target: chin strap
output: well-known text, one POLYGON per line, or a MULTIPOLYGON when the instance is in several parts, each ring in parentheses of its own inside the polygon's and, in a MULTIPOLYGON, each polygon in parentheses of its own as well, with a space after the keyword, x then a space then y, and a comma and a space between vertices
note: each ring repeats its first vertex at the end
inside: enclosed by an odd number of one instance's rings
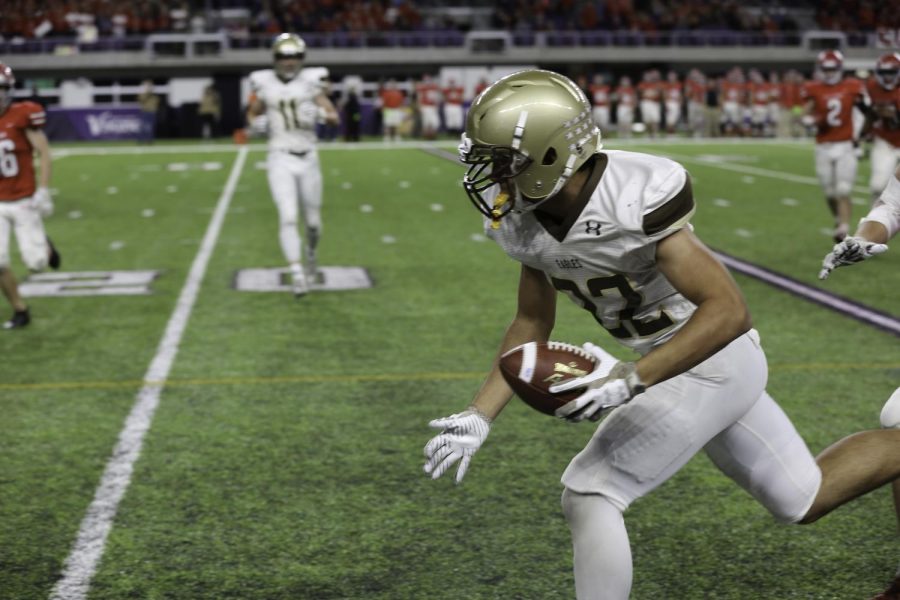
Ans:
POLYGON ((500 221, 503 215, 501 211, 502 207, 507 203, 509 196, 506 192, 499 192, 495 198, 493 208, 491 212, 491 229, 499 229, 500 225, 500 221))

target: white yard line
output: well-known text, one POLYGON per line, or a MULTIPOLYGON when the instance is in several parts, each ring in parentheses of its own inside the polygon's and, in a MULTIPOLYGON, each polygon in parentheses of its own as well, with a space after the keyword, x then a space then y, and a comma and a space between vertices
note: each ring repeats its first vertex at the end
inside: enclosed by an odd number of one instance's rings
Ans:
POLYGON ((103 474, 99 486, 82 522, 74 545, 66 560, 61 578, 51 592, 51 600, 80 600, 86 597, 93 576, 103 553, 119 504, 127 489, 146 434, 150 427, 162 389, 158 382, 167 380, 212 254, 248 154, 247 148, 243 147, 238 153, 229 177, 220 197, 200 248, 194 260, 156 353, 144 377, 145 384, 139 392, 103 474))
MULTIPOLYGON (((746 174, 759 176, 808 185, 820 186, 819 180, 815 177, 800 175, 774 170, 725 162, 716 162, 697 158, 689 155, 675 154, 668 152, 661 152, 661 154, 679 162, 685 162, 746 174)), ((869 194, 868 186, 854 185, 853 190, 859 193, 869 194)))

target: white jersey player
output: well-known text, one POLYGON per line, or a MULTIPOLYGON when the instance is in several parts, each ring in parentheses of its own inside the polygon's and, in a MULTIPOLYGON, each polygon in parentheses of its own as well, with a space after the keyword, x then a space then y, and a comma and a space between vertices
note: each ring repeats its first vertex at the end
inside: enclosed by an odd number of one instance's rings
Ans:
POLYGON ((296 34, 280 34, 273 44, 274 68, 256 71, 249 75, 252 93, 247 115, 252 130, 267 129, 269 140, 267 168, 270 189, 279 214, 279 237, 281 248, 290 268, 293 293, 299 297, 307 293, 310 284, 317 275, 316 252, 321 233, 322 178, 317 149, 316 125, 320 123, 339 124, 338 113, 327 95, 328 70, 324 68, 302 68, 305 52, 305 42, 296 34), (306 262, 302 262, 301 238, 298 229, 301 211, 306 230, 306 262))
MULTIPOLYGON (((589 101, 573 81, 550 71, 526 70, 507 76, 489 87, 471 106, 460 150, 461 160, 471 166, 462 183, 471 201, 486 216, 488 233, 521 267, 516 314, 506 331, 498 356, 523 343, 548 340, 555 322, 557 290, 567 294, 616 339, 641 355, 635 362, 619 362, 593 344, 583 346, 599 360, 596 372, 551 387, 553 393, 582 388, 581 394, 557 410, 557 416, 573 421, 606 417, 563 475, 563 509, 573 537, 576 594, 579 599, 627 600, 631 591, 632 571, 629 542, 622 515, 631 503, 665 482, 703 448, 718 467, 783 522, 811 523, 854 497, 900 477, 900 430, 867 431, 836 443, 815 460, 788 418, 766 391, 767 363, 742 294, 726 270, 694 235, 688 222, 695 208, 689 179, 683 167, 669 160, 632 152, 601 152, 599 130, 592 124, 589 101)), ((513 396, 496 363, 467 410, 429 423, 440 432, 425 446, 425 472, 437 479, 458 461, 456 480, 460 481, 498 415, 513 396)))

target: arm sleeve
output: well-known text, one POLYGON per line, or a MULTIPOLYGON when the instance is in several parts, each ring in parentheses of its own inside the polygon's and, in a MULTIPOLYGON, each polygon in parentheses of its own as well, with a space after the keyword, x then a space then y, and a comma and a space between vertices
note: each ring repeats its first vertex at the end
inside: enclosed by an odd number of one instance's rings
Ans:
POLYGON ((867 221, 872 221, 880 223, 887 229, 889 239, 895 235, 900 229, 900 181, 895 176, 891 176, 887 186, 866 217, 860 221, 861 224, 867 221))

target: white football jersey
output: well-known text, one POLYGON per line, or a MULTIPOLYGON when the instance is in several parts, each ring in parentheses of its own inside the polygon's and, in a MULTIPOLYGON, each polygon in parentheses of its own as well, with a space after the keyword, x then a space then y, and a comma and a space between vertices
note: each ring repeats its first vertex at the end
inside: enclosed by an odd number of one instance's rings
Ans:
POLYGON ((252 72, 249 78, 251 89, 255 96, 264 103, 269 127, 269 149, 305 152, 314 149, 317 138, 314 124, 310 125, 302 116, 316 110, 314 99, 326 91, 328 71, 325 67, 311 67, 302 69, 292 80, 282 81, 272 68, 252 72))
MULTIPOLYGON (((562 239, 553 236, 537 219, 534 212, 512 212, 502 219, 497 230, 491 228, 489 219, 485 219, 485 231, 511 258, 545 273, 552 285, 591 313, 599 323, 623 344, 643 354, 670 338, 694 312, 696 306, 678 293, 656 266, 656 243, 686 226, 695 209, 689 179, 683 166, 668 159, 639 153, 620 151, 603 151, 596 155, 594 167, 584 191, 591 194, 584 208, 566 232, 556 232, 562 239)), ((497 186, 488 192, 496 194, 497 186)))

